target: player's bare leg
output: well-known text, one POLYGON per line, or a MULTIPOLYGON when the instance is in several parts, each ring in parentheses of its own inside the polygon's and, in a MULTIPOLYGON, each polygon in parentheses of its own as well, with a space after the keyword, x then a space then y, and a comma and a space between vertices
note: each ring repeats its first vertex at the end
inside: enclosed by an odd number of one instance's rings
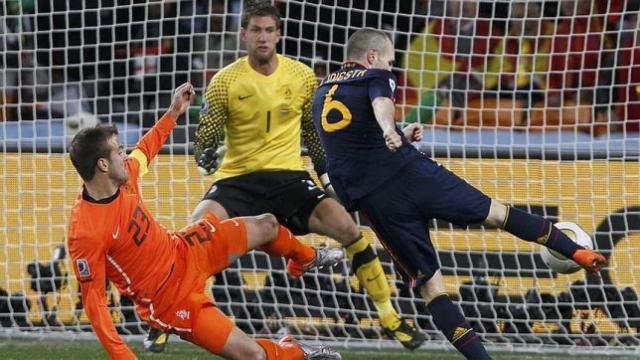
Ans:
MULTIPOLYGON (((264 214, 256 217, 243 217, 248 231, 248 246, 250 250, 261 247, 261 250, 275 256, 283 256, 289 258, 288 270, 292 276, 299 277, 308 270, 314 267, 330 266, 335 264, 340 261, 343 257, 342 251, 336 249, 326 248, 321 248, 315 249, 315 256, 309 257, 311 248, 301 243, 285 228, 279 225, 276 218, 271 214, 264 214), (257 227, 256 234, 250 235, 248 229, 253 226, 257 227), (292 244, 290 245, 280 245, 282 244, 292 244), (281 235, 282 239, 278 240, 281 235), (270 243, 273 239, 274 243, 270 243)), ((227 219, 229 215, 221 204, 212 200, 203 200, 198 205, 189 219, 191 221, 196 221, 201 218, 208 212, 212 213, 221 220, 227 219)))
POLYGON ((490 225, 503 229, 520 238, 527 241, 535 242, 554 250, 573 260, 582 267, 591 273, 597 273, 601 271, 602 267, 606 266, 606 258, 595 251, 581 246, 577 244, 554 226, 548 220, 536 215, 527 213, 521 210, 507 206, 497 201, 492 199, 488 216, 484 223, 490 225))
POLYGON ((324 235, 332 238, 339 242, 346 250, 353 271, 356 275, 361 285, 366 289, 376 308, 383 329, 387 335, 399 341, 408 349, 413 350, 419 347, 426 340, 423 334, 399 315, 391 303, 391 291, 379 259, 366 239, 364 239, 358 227, 342 205, 332 198, 324 198, 314 209, 309 219, 309 228, 312 232, 324 235))
POLYGON ((437 271, 426 283, 419 288, 420 293, 427 304, 436 298, 436 297, 446 293, 446 288, 445 284, 444 279, 440 271, 437 271))
POLYGON ((217 218, 221 221, 230 218, 225 208, 221 204, 214 200, 204 199, 198 204, 193 212, 188 219, 188 223, 190 224, 204 217, 206 213, 211 213, 217 218))
POLYGON ((219 355, 228 359, 256 359, 261 360, 268 359, 266 350, 242 331, 236 327, 234 327, 226 342, 222 351, 219 355))
POLYGON ((275 216, 269 213, 256 216, 235 218, 228 221, 241 218, 244 223, 247 235, 247 250, 259 249, 273 256, 282 256, 289 260, 288 268, 290 272, 294 268, 293 276, 299 277, 304 272, 314 267, 332 266, 339 262, 343 259, 344 255, 342 249, 320 248, 314 248, 305 244, 300 241, 285 227, 279 224, 275 216))
POLYGON ((357 226, 351 217, 344 208, 335 200, 331 198, 325 198, 316 205, 309 218, 309 228, 312 232, 324 235, 334 239, 344 246, 348 246, 360 237, 360 232, 357 226))

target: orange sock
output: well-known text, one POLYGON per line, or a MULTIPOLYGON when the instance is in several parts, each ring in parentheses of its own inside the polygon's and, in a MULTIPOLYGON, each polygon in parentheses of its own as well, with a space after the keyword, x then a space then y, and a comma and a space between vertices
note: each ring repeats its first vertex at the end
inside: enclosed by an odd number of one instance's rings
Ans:
POLYGON ((256 341, 265 351, 267 355, 268 360, 304 360, 304 354, 301 348, 297 345, 292 343, 284 344, 278 344, 268 339, 256 339, 256 341))
POLYGON ((291 259, 297 263, 306 264, 312 261, 315 257, 315 250, 311 247, 306 245, 301 242, 286 228, 281 225, 280 224, 278 233, 275 239, 260 248, 263 251, 274 256, 283 256, 288 259, 291 259))

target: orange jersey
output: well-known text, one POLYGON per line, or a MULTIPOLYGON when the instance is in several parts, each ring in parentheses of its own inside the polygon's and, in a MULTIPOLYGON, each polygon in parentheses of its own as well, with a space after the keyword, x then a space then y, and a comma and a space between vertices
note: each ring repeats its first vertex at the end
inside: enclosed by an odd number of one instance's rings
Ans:
POLYGON ((68 245, 76 277, 81 285, 82 299, 86 313, 97 336, 112 358, 135 358, 135 356, 118 335, 106 304, 105 289, 107 277, 121 293, 132 298, 137 304, 153 306, 152 301, 158 291, 171 274, 178 245, 171 235, 145 208, 138 183, 138 177, 146 172, 146 167, 160 150, 162 145, 176 124, 175 120, 166 114, 139 142, 134 152, 125 163, 130 177, 125 184, 121 185, 113 197, 98 201, 93 200, 83 193, 79 194, 72 210, 68 239, 68 245))

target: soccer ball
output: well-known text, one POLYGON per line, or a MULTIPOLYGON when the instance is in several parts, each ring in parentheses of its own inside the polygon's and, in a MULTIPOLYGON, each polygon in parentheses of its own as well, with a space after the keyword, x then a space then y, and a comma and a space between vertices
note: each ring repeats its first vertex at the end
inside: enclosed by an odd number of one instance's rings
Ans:
POLYGON ((66 135, 68 138, 72 138, 81 130, 85 128, 94 127, 98 125, 100 121, 96 116, 90 113, 84 112, 78 112, 80 113, 70 116, 65 119, 64 123, 66 130, 66 135))
MULTIPOLYGON (((555 251, 544 246, 541 246, 540 250, 540 254, 544 263, 553 271, 557 273, 568 274, 574 273, 582 268, 572 260, 555 251)), ((560 222, 555 224, 556 229, 557 228, 578 244, 586 248, 593 249, 594 247, 593 241, 589 235, 581 228, 576 224, 572 222, 560 222)))

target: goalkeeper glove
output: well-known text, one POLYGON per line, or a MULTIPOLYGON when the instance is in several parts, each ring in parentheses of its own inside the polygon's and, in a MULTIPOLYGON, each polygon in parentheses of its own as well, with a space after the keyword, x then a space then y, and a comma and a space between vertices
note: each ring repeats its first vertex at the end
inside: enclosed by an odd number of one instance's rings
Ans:
POLYGON ((206 148, 199 157, 197 163, 198 169, 203 176, 207 176, 213 174, 219 167, 226 153, 226 146, 220 146, 216 151, 212 148, 206 148))
POLYGON ((339 200, 335 191, 332 185, 328 175, 329 174, 325 173, 321 175, 320 175, 319 179, 326 193, 331 197, 337 200, 339 200))

